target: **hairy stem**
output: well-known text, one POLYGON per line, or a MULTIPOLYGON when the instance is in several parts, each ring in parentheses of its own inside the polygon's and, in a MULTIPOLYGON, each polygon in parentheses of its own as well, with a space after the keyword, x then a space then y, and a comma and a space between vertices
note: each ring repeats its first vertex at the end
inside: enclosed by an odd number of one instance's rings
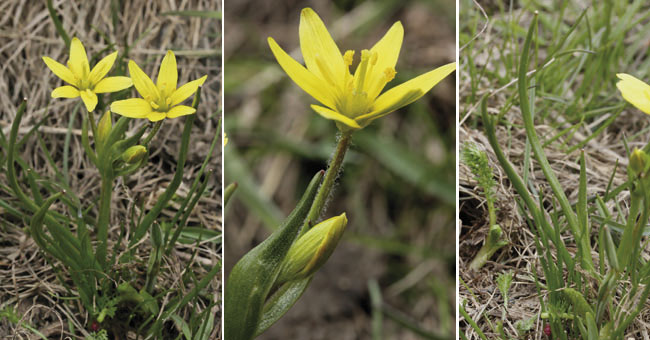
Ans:
POLYGON ((163 120, 156 122, 151 132, 150 132, 142 143, 142 145, 148 146, 149 143, 157 133, 161 127, 163 120))
MULTIPOLYGON (((333 157, 329 160, 328 168, 323 181, 317 192, 316 197, 311 207, 306 219, 306 223, 313 224, 320 216, 323 211, 326 202, 330 194, 340 170, 346 153, 349 148, 351 137, 351 133, 343 133, 338 142, 333 157)), ((310 228, 303 228, 300 233, 301 236, 310 228)))

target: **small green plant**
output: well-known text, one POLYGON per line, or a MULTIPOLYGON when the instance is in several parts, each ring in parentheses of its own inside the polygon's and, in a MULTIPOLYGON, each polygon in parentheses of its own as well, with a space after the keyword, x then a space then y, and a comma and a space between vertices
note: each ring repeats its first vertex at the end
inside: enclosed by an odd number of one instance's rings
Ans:
POLYGON ((469 167, 475 178, 485 197, 489 216, 489 229, 488 234, 483 245, 469 265, 470 269, 477 270, 481 268, 497 250, 508 244, 508 241, 501 239, 502 231, 500 226, 496 223, 495 192, 496 182, 489 164, 487 154, 475 144, 470 142, 463 145, 462 154, 462 161, 469 167))

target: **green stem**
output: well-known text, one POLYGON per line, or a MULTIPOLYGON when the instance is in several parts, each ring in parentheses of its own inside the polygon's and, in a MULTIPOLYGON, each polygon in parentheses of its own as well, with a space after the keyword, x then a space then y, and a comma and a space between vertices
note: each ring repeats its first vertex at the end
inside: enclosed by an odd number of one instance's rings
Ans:
MULTIPOLYGON (((91 127, 92 134, 93 138, 97 139, 97 127, 96 123, 92 114, 92 112, 88 111, 87 114, 88 121, 91 127)), ((97 142, 96 139, 95 142, 97 142)))
POLYGON ((489 218, 489 226, 491 227, 496 224, 496 215, 495 210, 494 203, 491 198, 487 198, 487 203, 489 218))
MULTIPOLYGON (((326 202, 330 194, 340 170, 346 153, 349 147, 351 139, 351 133, 345 131, 341 136, 336 147, 334 155, 329 161, 328 168, 323 181, 317 192, 316 197, 311 207, 306 219, 307 224, 311 225, 317 221, 323 211, 326 202)), ((299 236, 301 236, 310 228, 302 228, 299 236)))
POLYGON ((106 269, 107 236, 110 219, 110 207, 112 196, 112 185, 113 177, 111 168, 107 172, 106 169, 102 172, 99 213, 97 224, 98 245, 96 255, 97 259, 102 267, 106 269))
POLYGON ((142 145, 147 146, 148 146, 148 144, 158 132, 161 126, 163 121, 157 121, 152 130, 147 136, 142 143, 142 145))

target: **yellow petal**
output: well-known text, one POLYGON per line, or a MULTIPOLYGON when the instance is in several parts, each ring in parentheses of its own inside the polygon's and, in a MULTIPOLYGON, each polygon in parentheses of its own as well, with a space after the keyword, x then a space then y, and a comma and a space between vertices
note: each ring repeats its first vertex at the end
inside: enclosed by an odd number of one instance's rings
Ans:
POLYGON ((70 69, 63 65, 48 57, 41 57, 45 63, 50 70, 58 77, 68 83, 72 85, 78 85, 74 75, 70 69))
POLYGON ((355 129, 360 129, 361 127, 356 121, 345 116, 340 113, 324 107, 316 105, 311 105, 312 109, 325 118, 343 123, 345 125, 355 129))
POLYGON ((616 85, 621 92, 624 99, 646 114, 650 114, 650 85, 630 75, 622 73, 620 73, 616 76, 621 79, 616 85))
POLYGON ((117 51, 105 57, 96 64, 90 72, 89 77, 91 84, 96 84, 106 76, 112 67, 114 63, 118 53, 117 51))
POLYGON ((343 84, 345 72, 347 72, 341 52, 327 30, 324 24, 318 15, 310 8, 304 8, 301 13, 299 29, 300 44, 303 57, 308 70, 321 79, 330 81, 334 84, 343 84))
POLYGON ((375 119, 381 117, 413 102, 421 97, 430 90, 439 82, 456 69, 456 63, 450 63, 412 79, 393 88, 379 96, 373 105, 373 109, 370 113, 357 117, 357 121, 375 119))
POLYGON ((89 68, 88 60, 85 48, 79 39, 75 37, 72 39, 70 49, 70 58, 69 56, 68 66, 78 79, 82 79, 90 73, 89 68))
POLYGON ((269 45, 276 59, 282 68, 293 81, 301 88, 315 99, 324 105, 334 109, 335 106, 334 101, 329 93, 325 84, 313 74, 290 56, 276 43, 274 39, 269 37, 268 40, 269 45))
POLYGON ((101 93, 114 92, 122 90, 127 88, 133 85, 132 79, 128 77, 122 76, 118 76, 114 77, 109 77, 102 79, 95 85, 94 90, 95 93, 101 93))
POLYGON ((168 111, 166 116, 169 118, 175 118, 181 116, 192 114, 196 112, 196 109, 195 109, 191 107, 182 105, 177 105, 179 106, 175 106, 168 111))
POLYGON ((402 24, 398 21, 390 28, 383 38, 378 41, 370 50, 371 54, 377 53, 377 61, 374 67, 368 83, 368 96, 372 101, 379 95, 385 84, 385 70, 390 69, 394 70, 398 59, 403 39, 403 35, 404 33, 402 24))
POLYGON ((86 107, 89 112, 92 112, 96 106, 98 102, 98 99, 95 93, 88 89, 83 91, 79 91, 80 96, 86 107))
POLYGON ((157 88, 154 84, 150 77, 146 75, 134 61, 130 59, 128 66, 131 78, 136 89, 140 94, 144 98, 148 100, 157 100, 159 97, 159 92, 157 88))
POLYGON ((71 86, 65 85, 67 86, 62 86, 57 88, 53 90, 51 94, 52 98, 75 98, 79 96, 80 95, 78 89, 72 86, 71 86))
POLYGON ((161 112, 153 111, 146 116, 146 118, 153 122, 159 121, 165 118, 166 116, 164 112, 161 112))
POLYGON ((169 49, 166 54, 161 63, 156 84, 160 92, 165 96, 171 93, 176 89, 177 85, 177 80, 178 76, 177 65, 174 53, 169 49))
POLYGON ((132 118, 144 118, 151 114, 152 109, 148 101, 141 98, 132 98, 130 99, 122 100, 113 102, 110 108, 112 112, 117 113, 124 116, 132 118))
POLYGON ((207 75, 195 80, 187 83, 177 89, 171 94, 169 98, 171 98, 171 102, 170 106, 174 106, 182 102, 196 92, 199 86, 203 85, 203 84, 207 78, 207 75))

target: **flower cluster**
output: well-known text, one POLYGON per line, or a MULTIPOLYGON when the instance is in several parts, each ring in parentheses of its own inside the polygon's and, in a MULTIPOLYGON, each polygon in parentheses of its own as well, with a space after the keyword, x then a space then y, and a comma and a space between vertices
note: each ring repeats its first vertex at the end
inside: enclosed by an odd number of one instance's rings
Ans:
POLYGON ((110 107, 111 111, 130 118, 146 118, 152 121, 157 121, 167 118, 172 118, 195 113, 195 108, 179 104, 194 94, 205 81, 207 76, 187 83, 177 88, 178 74, 175 56, 172 51, 167 51, 160 67, 156 84, 142 70, 134 61, 130 60, 128 66, 131 78, 123 76, 106 77, 115 62, 118 52, 114 52, 99 61, 91 70, 85 49, 79 38, 73 38, 70 47, 70 56, 66 66, 48 57, 43 57, 44 62, 52 72, 68 84, 54 89, 50 95, 54 98, 73 98, 80 97, 88 111, 92 112, 96 107, 98 102, 97 94, 102 93, 116 92, 128 88, 133 85, 143 98, 134 98, 112 102, 110 107))

